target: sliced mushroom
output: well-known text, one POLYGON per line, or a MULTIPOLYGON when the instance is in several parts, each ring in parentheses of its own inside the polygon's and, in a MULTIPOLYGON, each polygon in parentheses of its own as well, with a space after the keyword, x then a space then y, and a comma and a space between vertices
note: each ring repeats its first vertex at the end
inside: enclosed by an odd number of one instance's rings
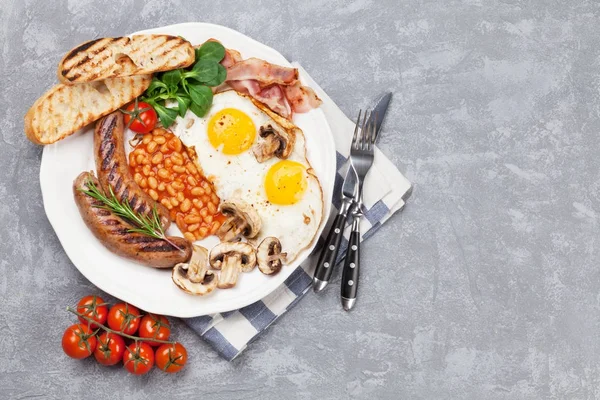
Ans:
POLYGON ((241 235, 247 238, 252 238, 257 235, 261 228, 261 220, 255 209, 250 205, 239 199, 233 199, 222 202, 220 206, 220 212, 227 217, 227 218, 215 233, 221 240, 227 242, 237 240, 241 235))
POLYGON ((208 270, 208 250, 198 245, 193 245, 193 252, 189 262, 176 264, 172 273, 172 280, 177 286, 188 294, 197 295, 205 295, 211 292, 217 285, 217 279, 213 272, 208 270))
POLYGON ((256 255, 255 250, 250 244, 243 242, 222 242, 213 248, 210 253, 209 262, 211 267, 221 271, 218 280, 217 287, 224 289, 231 288, 236 285, 238 277, 241 272, 249 272, 256 266, 256 255))
POLYGON ((287 256, 287 253, 283 253, 280 241, 275 237, 266 237, 260 244, 257 249, 257 254, 258 268, 263 274, 270 275, 276 274, 280 271, 287 256))
POLYGON ((275 156, 281 159, 287 159, 289 156, 294 146, 295 140, 295 135, 284 130, 280 127, 271 123, 267 123, 260 127, 259 134, 264 140, 254 145, 252 149, 257 161, 261 163, 275 156))

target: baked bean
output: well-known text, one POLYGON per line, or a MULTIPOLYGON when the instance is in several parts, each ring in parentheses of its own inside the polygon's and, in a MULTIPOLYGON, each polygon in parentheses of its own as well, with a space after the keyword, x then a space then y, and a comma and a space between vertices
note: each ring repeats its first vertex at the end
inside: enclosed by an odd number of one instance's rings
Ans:
POLYGON ((141 148, 136 148, 133 152, 136 156, 139 155, 145 155, 146 153, 143 148, 139 147, 141 148))
POLYGON ((164 198, 160 200, 160 203, 164 206, 168 208, 170 206, 172 207, 169 201, 165 198, 164 198))
POLYGON ((171 156, 171 158, 174 164, 181 165, 179 166, 183 165, 184 159, 183 161, 183 157, 180 153, 174 152, 171 156))
POLYGON ((137 154, 135 159, 138 164, 142 164, 144 159, 144 155, 140 154, 137 154))
POLYGON ((166 143, 161 145, 160 150, 163 154, 168 152, 169 150, 169 149, 166 143))
POLYGON ((175 165, 172 167, 173 171, 174 171, 180 174, 182 174, 186 172, 186 170, 183 166, 175 165))
POLYGON ((188 174, 187 181, 188 183, 193 186, 196 186, 198 182, 196 180, 193 176, 189 175, 188 174))
POLYGON ((158 200, 158 194, 154 189, 150 189, 149 188, 148 193, 151 197, 154 201, 158 200))
POLYGON ((201 199, 205 204, 210 202, 210 196, 209 196, 205 194, 206 195, 201 196, 201 199))
POLYGON ((182 193, 184 192, 178 192, 176 197, 179 202, 183 202, 185 198, 184 194, 182 193))
POLYGON ((142 178, 142 179, 139 184, 141 188, 147 188, 148 186, 148 180, 146 178, 142 178))
POLYGON ((151 164, 158 164, 162 162, 163 160, 163 154, 159 152, 157 152, 152 158, 151 162, 153 163, 151 164))
POLYGON ((210 234, 215 234, 216 230, 217 231, 221 224, 217 221, 213 221, 212 226, 211 224, 210 234))
POLYGON ((151 140, 152 142, 152 135, 150 134, 146 134, 143 136, 142 143, 142 144, 146 145, 150 143, 151 140))
POLYGON ((208 211, 207 208, 202 208, 199 212, 200 214, 203 218, 207 216, 208 215, 208 211))
POLYGON ((165 167, 166 168, 170 169, 173 165, 173 163, 171 159, 169 158, 167 158, 164 163, 165 167))
POLYGON ((207 204, 208 212, 212 215, 214 215, 217 211, 217 207, 214 203, 210 202, 208 203, 207 204))
POLYGON ((220 201, 219 200, 218 196, 214 193, 211 196, 211 202, 217 205, 218 205, 220 201))
POLYGON ((166 188, 165 184, 162 182, 160 182, 157 187, 158 191, 162 191, 161 192, 165 190, 166 188))
POLYGON ((186 239, 191 242, 193 242, 197 239, 196 238, 193 233, 189 232, 185 232, 183 235, 185 239, 186 239))
POLYGON ((192 205, 191 201, 187 198, 185 198, 182 202, 180 208, 183 213, 186 213, 191 209, 192 205))
POLYGON ((188 162, 187 164, 186 162, 186 168, 190 174, 196 175, 198 172, 196 168, 192 162, 188 162))
POLYGON ((173 207, 177 207, 179 205, 179 201, 174 197, 173 196, 170 200, 170 204, 171 203, 173 207))
POLYGON ((134 181, 138 184, 140 183, 142 179, 142 175, 140 173, 136 173, 134 176, 134 181))
POLYGON ((197 209, 201 209, 204 205, 202 201, 198 199, 193 199, 192 202, 197 209))
POLYGON ((176 216, 175 221, 179 228, 183 231, 188 231, 187 225, 184 218, 181 214, 178 213, 176 216))
POLYGON ((150 175, 151 171, 151 167, 148 165, 144 165, 142 169, 143 174, 147 176, 152 176, 150 175))
POLYGON ((202 238, 207 236, 209 231, 206 227, 202 227, 198 229, 199 236, 202 237, 202 238))
POLYGON ((178 137, 174 137, 168 141, 168 145, 169 147, 177 152, 181 152, 182 148, 182 144, 178 137))
POLYGON ((166 189, 170 196, 176 196, 176 192, 177 193, 173 187, 172 188, 172 184, 167 184, 166 187, 166 189))
POLYGON ((178 181, 175 181, 171 184, 175 190, 180 191, 181 191, 185 189, 185 185, 182 183, 178 181))
POLYGON ((206 193, 206 194, 210 195, 212 192, 212 191, 211 187, 207 184, 207 185, 204 189, 206 193))
POLYGON ((166 138, 163 136, 155 136, 153 140, 158 144, 160 144, 161 145, 166 143, 166 138))
POLYGON ((196 214, 189 214, 183 219, 185 223, 190 224, 198 223, 202 220, 200 216, 196 214))
POLYGON ((158 181, 153 177, 149 177, 148 180, 148 185, 153 189, 157 189, 158 185, 158 181))
POLYGON ((159 169, 157 173, 159 177, 165 180, 172 180, 168 178, 170 178, 170 175, 167 169, 162 168, 160 169, 159 169))
POLYGON ((194 225, 189 225, 188 227, 189 231, 194 231, 198 229, 199 228, 199 224, 192 224, 194 225))
POLYGON ((191 190, 191 194, 195 196, 200 196, 204 194, 204 190, 200 187, 195 187, 191 190))
POLYGON ((157 149, 158 145, 158 143, 154 141, 152 141, 148 143, 147 148, 147 152, 151 154, 152 153, 157 149))
MULTIPOLYGON (((204 223, 209 224, 211 224, 213 221, 213 216, 209 214, 205 217, 204 218, 204 223)), ((209 210, 210 212, 210 207, 209 210)))

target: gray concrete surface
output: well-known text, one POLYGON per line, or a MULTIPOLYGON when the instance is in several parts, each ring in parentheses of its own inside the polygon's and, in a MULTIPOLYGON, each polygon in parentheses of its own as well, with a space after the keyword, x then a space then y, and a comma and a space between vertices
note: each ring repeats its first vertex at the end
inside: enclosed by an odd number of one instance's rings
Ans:
POLYGON ((600 7, 596 1, 487 1, 483 0, 343 1, 123 1, 109 4, 82 0, 53 2, 3 0, 0 10, 1 49, 0 160, 0 398, 102 398, 311 399, 477 399, 600 398, 600 265, 599 249, 600 179, 599 172, 600 7), (129 376, 120 368, 106 369, 93 362, 67 359, 60 349, 60 333, 73 320, 63 309, 84 294, 99 293, 69 262, 45 217, 38 181, 41 148, 30 144, 23 134, 22 116, 37 97, 55 81, 55 66, 65 51, 84 40, 186 21, 205 21, 226 25, 280 50, 288 59, 299 61, 347 113, 352 114, 383 89, 396 92, 380 147, 416 185, 410 204, 365 245, 361 298, 356 310, 349 315, 341 310, 336 289, 318 297, 311 294, 231 364, 224 361, 180 322, 175 322, 175 336, 191 350, 189 365, 183 373, 172 377, 156 371, 144 377, 129 376))

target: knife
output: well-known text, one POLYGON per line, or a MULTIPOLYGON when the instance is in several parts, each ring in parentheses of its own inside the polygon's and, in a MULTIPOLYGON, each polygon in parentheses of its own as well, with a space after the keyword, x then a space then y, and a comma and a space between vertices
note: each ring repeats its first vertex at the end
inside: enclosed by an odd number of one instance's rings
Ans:
POLYGON ((333 269, 335 265, 348 213, 353 204, 356 187, 356 173, 350 164, 342 187, 342 203, 339 211, 331 227, 323 247, 318 261, 313 279, 313 291, 320 292, 328 285, 333 269))
MULTIPOLYGON (((360 220, 363 215, 360 205, 362 204, 362 191, 363 185, 356 185, 360 187, 354 193, 352 212, 353 219, 352 224, 352 228, 348 243, 348 247, 342 272, 341 293, 341 300, 344 310, 348 311, 352 309, 356 301, 359 277, 360 237, 360 220)), ((382 125, 392 94, 388 92, 381 97, 369 118, 368 123, 375 122, 375 139, 379 136, 382 125), (374 122, 370 119, 375 118, 374 122)))

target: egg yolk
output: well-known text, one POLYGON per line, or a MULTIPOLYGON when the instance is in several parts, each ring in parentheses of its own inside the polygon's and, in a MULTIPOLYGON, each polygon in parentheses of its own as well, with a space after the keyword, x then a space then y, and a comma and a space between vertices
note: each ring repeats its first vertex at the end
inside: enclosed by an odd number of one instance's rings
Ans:
POLYGON ((256 129, 252 120, 248 115, 241 111, 233 108, 226 108, 218 112, 210 119, 207 129, 208 138, 212 146, 218 149, 222 146, 222 153, 230 155, 239 154, 249 149, 253 143, 256 135, 256 129))
POLYGON ((305 174, 306 170, 304 165, 294 161, 282 160, 273 165, 267 172, 265 179, 265 187, 267 198, 271 203, 281 205, 289 205, 297 203, 303 196, 307 186, 307 182, 305 174))

